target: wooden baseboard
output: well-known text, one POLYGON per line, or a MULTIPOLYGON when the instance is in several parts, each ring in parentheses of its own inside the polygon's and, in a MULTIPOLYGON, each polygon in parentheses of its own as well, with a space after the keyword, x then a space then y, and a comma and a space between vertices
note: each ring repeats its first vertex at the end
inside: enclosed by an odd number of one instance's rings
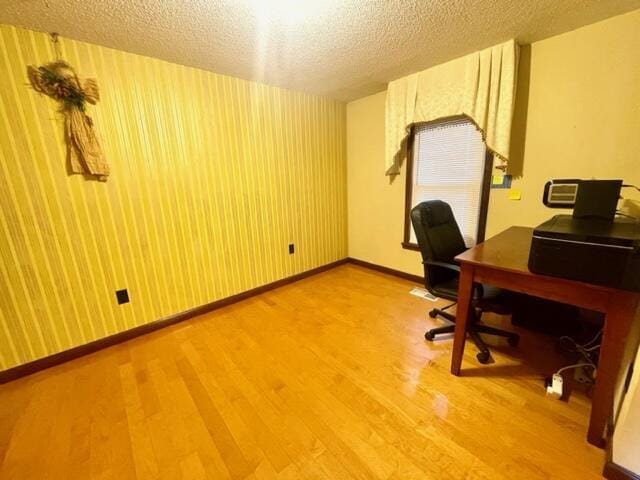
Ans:
POLYGON ((298 274, 222 299, 182 312, 106 337, 45 357, 0 372, 0 384, 6 383, 89 354, 172 325, 232 304, 328 270, 344 264, 349 263, 408 280, 423 285, 424 281, 423 277, 407 273, 354 258, 349 257, 344 259, 298 274))
POLYGON ((304 272, 222 299, 167 317, 106 337, 45 357, 0 372, 0 384, 6 383, 37 372, 69 361, 146 334, 192 318, 232 304, 317 274, 347 263, 349 259, 345 258, 317 268, 304 272))
POLYGON ((411 281, 419 284, 424 287, 424 277, 407 273, 387 267, 368 262, 350 257, 348 257, 347 261, 352 264, 371 269, 380 272, 391 275, 411 281))
POLYGON ((603 475, 606 479, 611 480, 640 480, 640 475, 632 472, 616 464, 610 460, 605 463, 603 471, 603 475))

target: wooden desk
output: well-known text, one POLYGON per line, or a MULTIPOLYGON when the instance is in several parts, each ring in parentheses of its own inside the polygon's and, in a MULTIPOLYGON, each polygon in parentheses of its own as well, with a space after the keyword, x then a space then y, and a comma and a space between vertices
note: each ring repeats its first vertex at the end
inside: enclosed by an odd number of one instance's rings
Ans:
POLYGON ((614 415, 614 396, 617 409, 628 365, 632 362, 637 344, 639 321, 634 321, 639 303, 640 294, 581 282, 531 273, 527 267, 532 234, 532 228, 512 227, 456 257, 461 266, 451 370, 452 374, 459 376, 463 355, 473 282, 485 283, 510 290, 561 302, 605 313, 605 320, 596 383, 593 390, 591 414, 587 438, 594 445, 603 446, 606 426, 614 415))

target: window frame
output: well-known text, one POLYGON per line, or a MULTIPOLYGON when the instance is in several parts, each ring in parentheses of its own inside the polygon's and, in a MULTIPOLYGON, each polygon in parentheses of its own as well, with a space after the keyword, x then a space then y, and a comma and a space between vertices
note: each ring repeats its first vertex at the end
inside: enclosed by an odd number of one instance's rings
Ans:
MULTIPOLYGON (((429 124, 436 124, 452 120, 452 117, 445 120, 440 120, 433 122, 424 122, 412 125, 407 143, 406 168, 405 203, 405 215, 403 239, 401 243, 402 248, 407 250, 420 251, 419 246, 410 242, 412 225, 411 224, 410 214, 412 207, 413 184, 414 148, 415 130, 417 126, 429 124)), ((482 182, 478 227, 476 235, 478 244, 485 240, 486 226, 488 211, 491 175, 493 167, 493 153, 487 148, 485 143, 485 158, 482 182)))

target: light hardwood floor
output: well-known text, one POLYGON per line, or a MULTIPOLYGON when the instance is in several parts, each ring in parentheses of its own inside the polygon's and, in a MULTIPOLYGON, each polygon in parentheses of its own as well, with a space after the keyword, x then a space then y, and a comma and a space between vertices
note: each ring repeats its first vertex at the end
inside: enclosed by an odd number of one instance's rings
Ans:
POLYGON ((589 403, 582 395, 573 395, 568 403, 545 397, 541 378, 556 367, 551 340, 525 333, 517 350, 504 346, 492 349, 496 364, 483 367, 476 362, 473 344, 467 344, 462 378, 449 375, 451 340, 427 343, 422 337, 426 328, 440 323, 425 314, 434 304, 407 294, 413 284, 349 264, 198 318, 0 387, 0 478, 5 479, 315 479, 494 479, 599 478, 605 454, 585 441, 589 403))

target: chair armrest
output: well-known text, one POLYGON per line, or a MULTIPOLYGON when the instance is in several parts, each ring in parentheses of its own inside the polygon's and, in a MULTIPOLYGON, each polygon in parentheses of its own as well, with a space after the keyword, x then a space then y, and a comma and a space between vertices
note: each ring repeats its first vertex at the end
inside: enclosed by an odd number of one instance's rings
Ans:
MULTIPOLYGON (((427 260, 428 261, 422 261, 424 265, 430 266, 447 269, 456 272, 460 273, 460 267, 459 265, 443 262, 427 260)), ((477 298, 482 299, 484 296, 484 288, 482 284, 476 283, 474 281, 473 287, 477 292, 477 298)))
POLYGON ((458 265, 449 263, 436 261, 427 260, 422 263, 426 265, 431 266, 443 268, 453 271, 458 272, 460 272, 460 268, 458 265))

